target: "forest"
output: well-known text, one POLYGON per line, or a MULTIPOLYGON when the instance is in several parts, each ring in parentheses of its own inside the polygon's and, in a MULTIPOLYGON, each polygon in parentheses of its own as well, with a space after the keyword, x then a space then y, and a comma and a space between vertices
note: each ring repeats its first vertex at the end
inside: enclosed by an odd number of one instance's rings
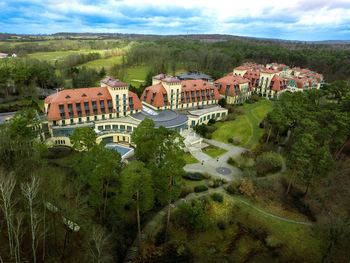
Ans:
MULTIPOLYGON (((136 147, 134 159, 125 164, 118 153, 96 143, 96 133, 90 128, 76 128, 71 138, 74 147, 49 147, 38 138, 42 137, 40 108, 29 103, 21 106, 13 119, 0 125, 0 245, 0 262, 79 262, 124 262, 126 257, 135 262, 221 262, 345 262, 349 259, 350 210, 348 205, 350 198, 350 148, 349 142, 350 136, 350 50, 326 45, 296 44, 290 45, 260 41, 230 40, 210 43, 182 38, 180 42, 167 39, 138 40, 129 48, 118 55, 121 61, 108 68, 87 68, 82 64, 101 59, 99 52, 80 52, 80 48, 107 49, 117 47, 115 41, 74 41, 78 54, 71 54, 55 62, 31 58, 26 54, 46 50, 37 43, 19 43, 25 55, 0 61, 0 99, 6 102, 29 98, 35 100, 41 97, 37 89, 53 90, 64 88, 95 87, 105 75, 110 74, 123 80, 128 69, 147 65, 146 77, 140 87, 132 87, 139 95, 145 86, 149 85, 154 74, 164 71, 174 75, 180 70, 209 73, 216 79, 243 62, 252 61, 259 63, 278 62, 293 66, 307 67, 324 74, 327 82, 321 90, 283 94, 278 101, 271 101, 255 96, 243 105, 230 106, 221 101, 229 110, 229 115, 224 120, 195 128, 204 137, 218 139, 225 134, 225 143, 247 148, 246 152, 228 159, 228 163, 242 171, 242 178, 231 183, 206 174, 185 172, 186 158, 183 148, 183 138, 176 132, 162 127, 157 129, 152 121, 146 119, 133 131, 132 140, 136 147), (256 123, 253 143, 244 144, 233 135, 237 133, 229 126, 251 117, 256 123), (253 111, 260 105, 263 111, 253 111)), ((65 44, 58 41, 49 47, 50 52, 65 49, 65 44)), ((216 159, 217 149, 212 147, 209 151, 216 159)), ((2 102, 0 108, 7 112, 10 108, 2 102)))

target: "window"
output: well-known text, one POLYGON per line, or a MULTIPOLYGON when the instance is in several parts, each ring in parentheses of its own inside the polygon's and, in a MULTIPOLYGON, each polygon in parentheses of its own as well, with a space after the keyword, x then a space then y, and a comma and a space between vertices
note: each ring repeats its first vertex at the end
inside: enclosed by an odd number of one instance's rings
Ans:
POLYGON ((94 116, 94 120, 97 121, 98 120, 98 116, 94 116))
POLYGON ((82 118, 78 118, 79 123, 82 123, 82 118))
POLYGON ((111 118, 112 120, 113 116, 110 112, 109 117, 110 120, 111 118))
POLYGON ((70 124, 74 124, 74 119, 70 119, 70 124))
POLYGON ((88 122, 90 122, 90 117, 87 117, 86 120, 88 122))
POLYGON ((125 125, 120 125, 120 129, 121 131, 125 131, 125 125))
POLYGON ((196 124, 197 123, 193 120, 192 119, 191 126, 195 126, 196 124))
POLYGON ((103 121, 104 120, 106 119, 104 113, 102 116, 103 121))
POLYGON ((57 122, 55 121, 53 121, 53 126, 56 126, 57 124, 57 122))
POLYGON ((62 125, 65 125, 65 120, 62 120, 62 125))
POLYGON ((103 126, 98 126, 98 130, 101 131, 103 130, 103 126))
POLYGON ((111 130, 111 125, 106 125, 105 128, 105 130, 111 130))
POLYGON ((118 128, 118 126, 117 125, 113 125, 112 128, 113 130, 117 130, 118 128))
POLYGON ((59 107, 60 115, 61 119, 65 118, 64 105, 59 105, 59 107))

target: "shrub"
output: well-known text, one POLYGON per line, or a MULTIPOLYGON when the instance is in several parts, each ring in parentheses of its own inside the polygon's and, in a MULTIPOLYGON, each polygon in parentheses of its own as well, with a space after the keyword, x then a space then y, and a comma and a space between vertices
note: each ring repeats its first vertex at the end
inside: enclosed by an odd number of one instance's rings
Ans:
POLYGON ((251 179, 243 179, 239 187, 240 194, 241 193, 249 197, 254 198, 255 196, 255 191, 253 183, 251 179))
POLYGON ((193 173, 187 173, 182 176, 185 180, 186 179, 194 181, 200 181, 204 179, 204 177, 201 173, 197 172, 193 173))
POLYGON ((211 196, 212 200, 219 203, 222 203, 224 199, 223 195, 220 193, 213 193, 211 196))
POLYGON ((225 116, 223 120, 226 121, 232 121, 236 119, 236 115, 232 113, 229 113, 229 114, 225 116))
POLYGON ((256 177, 257 173, 255 168, 253 167, 245 167, 243 170, 243 175, 246 177, 251 177, 249 178, 256 177))
POLYGON ((184 203, 180 205, 174 214, 174 223, 181 227, 184 227, 188 230, 195 231, 205 231, 210 227, 212 223, 208 213, 207 212, 207 202, 200 200, 193 200, 192 202, 184 203))
POLYGON ((182 187, 180 195, 181 198, 185 197, 189 194, 193 192, 193 188, 188 186, 183 186, 185 187, 182 187))
POLYGON ((265 152, 261 154, 256 158, 256 167, 258 175, 262 176, 267 174, 270 173, 274 173, 282 169, 282 158, 280 154, 273 152, 265 152))
POLYGON ((207 133, 211 133, 210 134, 216 131, 217 129, 217 127, 213 126, 206 126, 207 128, 207 133))
POLYGON ((226 222, 220 221, 217 223, 217 227, 221 230, 225 230, 226 228, 226 224, 224 223, 226 222))
POLYGON ((255 102, 259 101, 260 99, 260 97, 256 95, 252 95, 250 99, 255 102))
POLYGON ((200 186, 195 186, 194 188, 194 192, 199 193, 199 192, 203 192, 208 190, 208 187, 204 185, 198 185, 200 186))
POLYGON ((152 261, 153 262, 167 262, 171 263, 184 262, 193 262, 193 256, 191 251, 186 244, 187 243, 179 242, 174 241, 176 242, 170 242, 166 244, 165 249, 165 254, 159 259, 152 261))
POLYGON ((237 137, 230 138, 231 140, 230 144, 231 143, 235 145, 238 145, 242 143, 241 139, 237 137))
POLYGON ((234 158, 230 157, 229 158, 227 161, 227 163, 233 166, 237 166, 237 164, 234 158))
POLYGON ((212 125, 216 123, 216 120, 215 119, 211 119, 208 121, 208 125, 212 125))
POLYGON ((211 177, 210 175, 211 174, 206 173, 202 174, 203 178, 208 179, 212 178, 211 177))
POLYGON ((234 195, 232 194, 237 194, 241 193, 239 191, 239 186, 240 188, 241 181, 236 181, 238 180, 234 181, 229 185, 226 188, 226 190, 228 193, 234 195))
POLYGON ((205 138, 210 140, 211 138, 212 140, 212 134, 210 133, 206 133, 204 137, 205 138))
POLYGON ((283 242, 278 239, 273 235, 268 235, 265 240, 266 243, 268 247, 273 248, 278 248, 282 247, 283 243, 283 242))

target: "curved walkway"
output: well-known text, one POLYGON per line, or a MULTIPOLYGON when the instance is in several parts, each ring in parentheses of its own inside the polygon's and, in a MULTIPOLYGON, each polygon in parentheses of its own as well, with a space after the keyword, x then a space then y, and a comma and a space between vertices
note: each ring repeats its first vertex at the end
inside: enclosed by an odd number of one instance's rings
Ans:
MULTIPOLYGON (((289 223, 310 226, 314 224, 310 222, 298 221, 275 215, 262 209, 255 206, 249 202, 236 197, 226 193, 223 186, 216 188, 210 188, 208 191, 200 193, 192 193, 188 195, 184 198, 178 200, 171 205, 172 209, 176 208, 176 207, 185 202, 191 201, 191 200, 212 194, 213 193, 222 193, 225 197, 241 203, 262 214, 265 216, 275 218, 275 219, 289 223)), ((155 236, 161 229, 163 225, 163 220, 166 216, 168 207, 168 205, 161 210, 143 227, 141 237, 142 241, 155 236)), ((136 236, 132 247, 130 247, 125 258, 124 263, 132 263, 138 252, 138 236, 136 236)))

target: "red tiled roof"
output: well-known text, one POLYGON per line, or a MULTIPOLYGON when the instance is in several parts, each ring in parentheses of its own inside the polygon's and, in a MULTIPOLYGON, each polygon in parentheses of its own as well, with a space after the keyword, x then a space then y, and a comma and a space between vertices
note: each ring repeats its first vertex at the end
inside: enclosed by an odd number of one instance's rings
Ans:
POLYGON ((271 81, 271 85, 272 85, 271 89, 274 91, 279 91, 285 89, 287 86, 287 79, 284 79, 276 74, 275 74, 271 81))
POLYGON ((261 70, 262 73, 273 74, 278 72, 278 71, 271 69, 266 68, 261 70))
POLYGON ((220 86, 219 93, 224 95, 225 93, 226 95, 226 87, 229 86, 229 96, 236 96, 237 94, 237 92, 235 90, 235 86, 239 86, 240 84, 249 83, 250 81, 238 75, 229 74, 224 77, 219 79, 214 82, 216 84, 220 84, 220 86))
POLYGON ((183 103, 199 102, 209 100, 214 100, 212 99, 218 100, 220 96, 218 91, 214 86, 214 85, 207 82, 208 81, 200 80, 184 80, 180 83, 182 84, 182 89, 183 103), (205 99, 203 101, 203 95, 205 99), (191 100, 193 96, 194 100, 191 100))
POLYGON ((258 71, 252 70, 248 70, 244 75, 243 77, 249 80, 250 82, 250 88, 256 87, 257 84, 260 78, 260 72, 258 71))
POLYGON ((85 116, 84 106, 84 102, 89 102, 89 108, 91 114, 93 112, 92 105, 92 101, 96 101, 97 108, 98 114, 102 114, 100 107, 100 100, 104 101, 106 113, 110 113, 108 111, 107 101, 112 99, 110 94, 107 88, 98 87, 96 88, 89 88, 71 89, 63 90, 59 92, 49 96, 45 100, 45 104, 49 104, 47 116, 49 121, 57 120, 61 119, 59 108, 59 104, 64 106, 65 118, 68 119, 68 104, 72 104, 74 118, 78 118, 76 103, 81 103, 82 116, 85 116))
MULTIPOLYGON (((129 98, 131 97, 133 98, 134 110, 141 110, 142 108, 142 104, 140 100, 137 95, 138 94, 136 94, 133 92, 129 91, 128 94, 129 98)), ((130 111, 130 108, 129 109, 130 111)))
POLYGON ((247 70, 250 68, 246 66, 239 66, 234 69, 236 70, 247 70))
POLYGON ((164 95, 167 95, 167 93, 165 89, 162 84, 163 83, 158 83, 158 84, 147 87, 143 92, 142 97, 141 95, 141 100, 155 107, 163 107, 164 105, 164 95))

